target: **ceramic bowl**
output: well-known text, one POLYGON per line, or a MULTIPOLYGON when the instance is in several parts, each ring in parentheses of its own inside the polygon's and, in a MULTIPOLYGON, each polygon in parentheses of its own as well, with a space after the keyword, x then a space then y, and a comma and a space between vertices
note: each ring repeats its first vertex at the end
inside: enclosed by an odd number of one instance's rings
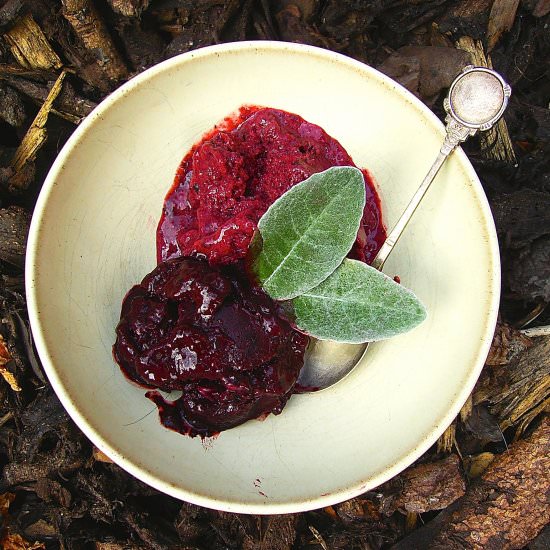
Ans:
POLYGON ((434 159, 444 138, 444 127, 423 104, 395 82, 371 68, 338 54, 308 46, 269 42, 247 42, 204 48, 170 59, 135 77, 104 100, 74 133, 57 158, 43 186, 32 221, 26 268, 28 305, 36 345, 48 377, 67 411, 94 444, 124 469, 160 491, 197 504, 226 511, 252 513, 284 513, 314 509, 348 499, 379 485, 409 465, 432 445, 459 412, 483 367, 496 320, 499 291, 499 259, 495 230, 487 201, 473 168, 460 149, 448 161, 383 270, 416 292, 428 309, 428 319, 412 332, 371 346, 365 359, 348 377, 326 391, 292 396, 281 415, 250 421, 209 440, 182 436, 161 426, 154 405, 122 375, 111 354, 121 302, 127 290, 155 266, 155 232, 163 202, 181 158, 204 133, 243 104, 263 105, 291 111, 318 125, 341 142, 359 166, 368 168, 378 187, 387 228, 393 225, 434 159))

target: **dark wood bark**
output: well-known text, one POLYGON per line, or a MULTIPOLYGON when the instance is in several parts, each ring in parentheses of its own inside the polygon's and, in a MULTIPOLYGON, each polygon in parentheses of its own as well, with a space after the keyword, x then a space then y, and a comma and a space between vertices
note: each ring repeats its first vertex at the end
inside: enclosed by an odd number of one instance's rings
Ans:
POLYGON ((389 515, 398 510, 404 513, 422 513, 445 508, 465 494, 465 485, 460 466, 460 461, 457 455, 451 455, 439 461, 418 465, 408 469, 380 488, 380 492, 384 494, 380 508, 381 512, 389 515))
POLYGON ((495 459, 477 482, 470 487, 465 496, 439 515, 434 523, 420 529, 394 546, 394 550, 414 549, 419 550, 505 550, 520 549, 537 536, 550 520, 550 417, 545 417, 538 428, 527 438, 513 444, 510 449, 495 459))
POLYGON ((70 23, 79 39, 83 42, 84 46, 94 55, 105 74, 113 82, 117 82, 127 76, 128 71, 109 33, 105 24, 95 6, 91 0, 62 0, 63 14, 70 23))
POLYGON ((4 261, 19 267, 23 267, 25 258, 26 243, 30 222, 30 214, 21 207, 12 206, 5 209, 0 209, 0 260, 4 261))

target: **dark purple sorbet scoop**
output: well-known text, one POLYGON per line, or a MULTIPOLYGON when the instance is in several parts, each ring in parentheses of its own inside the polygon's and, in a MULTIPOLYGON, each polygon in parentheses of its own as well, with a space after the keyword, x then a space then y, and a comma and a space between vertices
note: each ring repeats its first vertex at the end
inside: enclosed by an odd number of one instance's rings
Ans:
POLYGON ((284 317, 281 308, 260 289, 252 285, 246 278, 242 266, 211 267, 205 261, 188 258, 177 258, 160 264, 126 295, 122 305, 121 318, 116 330, 117 338, 113 348, 114 357, 127 377, 140 385, 152 389, 146 394, 159 408, 161 421, 166 427, 188 435, 210 436, 254 418, 271 413, 279 414, 291 394, 303 362, 308 338, 294 330, 284 317), (166 401, 156 390, 182 390, 182 396, 172 402, 166 401))

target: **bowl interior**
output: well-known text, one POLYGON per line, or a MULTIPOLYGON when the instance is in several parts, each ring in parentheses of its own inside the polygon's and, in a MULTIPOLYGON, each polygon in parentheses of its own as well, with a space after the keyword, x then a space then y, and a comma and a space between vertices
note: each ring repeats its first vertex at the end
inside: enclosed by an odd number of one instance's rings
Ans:
POLYGON ((32 223, 27 266, 29 309, 37 346, 48 375, 65 407, 92 441, 125 469, 157 488, 189 502, 231 511, 265 513, 303 511, 344 500, 378 485, 408 465, 435 441, 459 410, 480 372, 494 327, 499 289, 498 253, 493 223, 481 186, 464 154, 458 150, 446 164, 383 270, 416 292, 428 308, 428 319, 414 331, 370 347, 366 358, 345 380, 322 392, 293 396, 281 415, 245 424, 206 441, 181 436, 160 426, 155 406, 121 374, 110 353, 122 299, 127 290, 155 266, 155 232, 164 199, 181 158, 205 131, 245 103, 271 106, 294 112, 317 124, 342 143, 359 166, 369 168, 380 190, 386 226, 391 227, 435 158, 443 138, 443 128, 432 113, 398 85, 371 69, 341 56, 315 48, 278 43, 245 43, 208 48, 173 59, 144 73, 110 96, 79 128, 59 156, 46 181, 32 223))

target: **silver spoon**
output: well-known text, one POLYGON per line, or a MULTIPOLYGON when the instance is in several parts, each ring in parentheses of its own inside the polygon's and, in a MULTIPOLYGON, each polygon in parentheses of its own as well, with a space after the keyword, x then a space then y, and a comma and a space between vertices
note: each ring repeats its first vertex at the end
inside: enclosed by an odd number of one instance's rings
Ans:
MULTIPOLYGON (((507 106, 512 90, 499 74, 492 70, 482 67, 467 66, 451 84, 448 95, 444 101, 444 107, 447 113, 445 139, 436 159, 398 221, 387 237, 371 265, 380 271, 428 189, 451 152, 461 143, 478 131, 488 130, 499 120, 507 106)), ((301 386, 323 389, 335 384, 350 372, 365 355, 368 344, 346 344, 325 340, 314 340, 306 353, 305 362, 297 381, 301 386)))

